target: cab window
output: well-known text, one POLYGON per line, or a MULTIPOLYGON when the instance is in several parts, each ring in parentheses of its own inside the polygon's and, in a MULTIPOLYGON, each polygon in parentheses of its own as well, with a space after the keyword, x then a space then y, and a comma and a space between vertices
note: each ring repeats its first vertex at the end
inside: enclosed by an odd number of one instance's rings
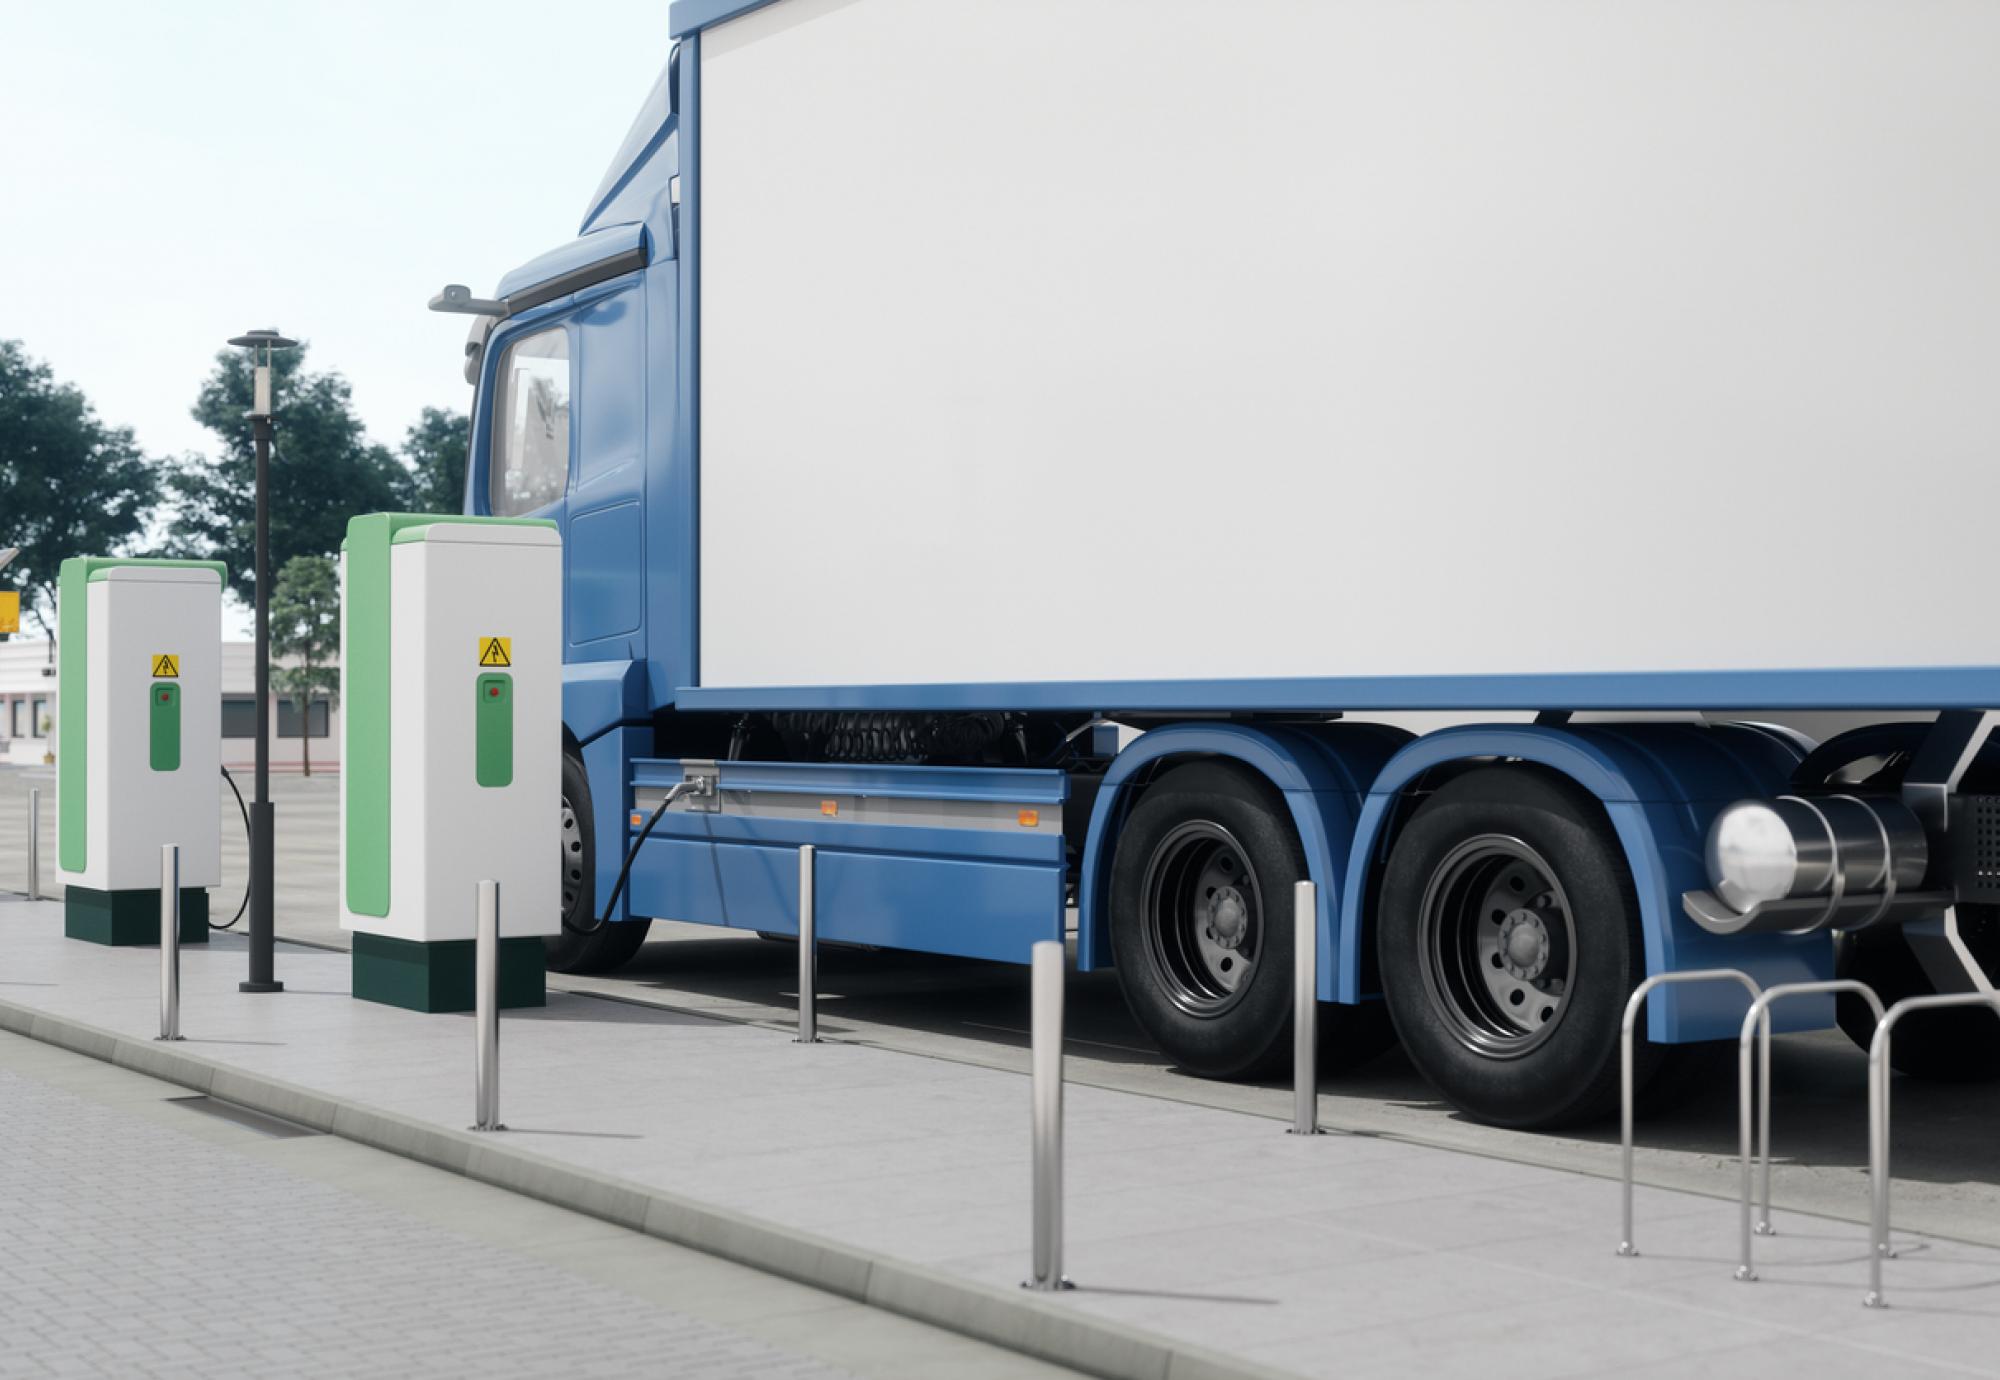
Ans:
POLYGON ((495 516, 511 516, 537 511, 562 497, 567 483, 570 451, 570 375, 567 331, 561 326, 520 338, 509 346, 497 369, 492 458, 489 468, 489 512, 495 516))

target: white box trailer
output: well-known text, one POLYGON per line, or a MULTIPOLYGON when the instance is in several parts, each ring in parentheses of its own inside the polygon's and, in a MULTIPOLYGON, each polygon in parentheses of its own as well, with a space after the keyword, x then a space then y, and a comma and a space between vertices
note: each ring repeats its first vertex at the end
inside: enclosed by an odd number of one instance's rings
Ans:
MULTIPOLYGON (((1075 909, 1079 968, 1115 967, 1138 1020, 1184 1068, 1220 1076, 1270 1068, 1287 1050, 1291 883, 1318 884, 1317 980, 1337 1058, 1362 1059, 1393 1029, 1442 1092, 1475 1115, 1527 1125, 1591 1115, 1612 1096, 1623 1002, 1646 975, 1727 965, 1771 985, 1846 969, 1899 993, 1990 986, 2000 893, 1960 851, 2000 774, 1981 754, 2000 704, 2000 661, 1984 636, 1990 515, 2000 494, 2000 176, 1987 152, 2000 138, 2000 5, 1859 0, 1583 4, 1565 0, 679 0, 674 54, 592 201, 578 239, 507 275, 490 301, 454 287, 433 305, 478 314, 467 370, 478 384, 468 511, 553 518, 565 531, 564 968, 621 962, 654 915, 786 933, 799 905, 789 849, 815 844, 822 937, 1017 960, 1075 909), (1750 711, 1844 711, 1860 726, 1821 744, 1750 711), (1410 734, 1415 712, 1450 711, 1456 726, 1410 734)), ((1642 1076, 1683 1045, 1735 1035, 1741 991, 1680 986, 1649 1000, 1642 1076)), ((1978 1012, 1947 1039, 1897 1041, 1903 1066, 1940 1073, 2000 1072, 2000 1027, 1978 1012)), ((1794 1028, 1835 1019, 1825 998, 1782 1008, 1794 1028)))
POLYGON ((1984 2, 1574 4, 1574 0, 1070 3, 1065 0, 784 0, 702 32, 699 53, 700 684, 742 686, 1546 675, 1955 666, 1994 660, 1974 639, 1991 593, 1990 515, 2000 501, 2000 176, 1987 152, 2000 137, 2000 7, 1984 2))

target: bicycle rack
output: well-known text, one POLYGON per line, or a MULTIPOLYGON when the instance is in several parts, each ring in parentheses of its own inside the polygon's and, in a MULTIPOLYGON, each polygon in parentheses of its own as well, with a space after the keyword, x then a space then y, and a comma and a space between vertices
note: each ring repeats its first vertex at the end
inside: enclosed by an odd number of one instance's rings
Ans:
POLYGON ((1753 1262, 1751 1042, 1754 1034, 1760 1037, 1756 1080, 1757 1157, 1761 1168, 1761 1217, 1754 1225, 1754 1235, 1775 1235, 1771 1220, 1771 1144, 1770 1121, 1771 1095, 1770 1057, 1772 1030, 1769 1008, 1784 997, 1852 991, 1865 999, 1880 1021, 1883 1017, 1882 1003, 1870 987, 1854 979, 1842 979, 1777 985, 1756 996, 1744 1019, 1739 1040, 1739 1151, 1742 1163, 1741 1198, 1741 1259, 1734 1278, 1746 1282, 1757 1280, 1753 1262))
POLYGON ((1747 989, 1754 1003, 1762 993, 1760 986, 1743 971, 1732 969, 1703 969, 1656 975, 1648 978, 1637 987, 1627 1001, 1622 1020, 1620 1049, 1622 1182, 1622 1238, 1616 1254, 1627 1258, 1639 1255, 1633 1240, 1633 1152, 1634 1134, 1633 1037, 1637 1017, 1646 997, 1657 987, 1673 983, 1704 981, 1735 981, 1747 989))
POLYGON ((1882 1259, 1895 1253, 1890 1248, 1890 1184, 1888 1173, 1890 1142, 1890 1116, 1889 1057, 1894 1026, 1908 1012, 1953 1007, 1987 1006, 2000 1015, 2000 992, 1941 994, 1910 997, 1896 1003, 1879 1019, 1869 1050, 1871 1230, 1870 1281, 1863 1303, 1868 1308, 1887 1308, 1882 1283, 1882 1259))

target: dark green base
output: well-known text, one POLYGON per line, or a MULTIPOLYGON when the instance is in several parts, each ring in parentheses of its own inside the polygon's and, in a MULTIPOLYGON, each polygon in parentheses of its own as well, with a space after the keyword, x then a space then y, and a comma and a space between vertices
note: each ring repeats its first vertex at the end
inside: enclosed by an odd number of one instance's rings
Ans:
MULTIPOLYGON (((352 996, 419 1012, 466 1012, 475 1009, 475 941, 469 940, 424 943, 354 931, 352 957, 352 996)), ((500 940, 498 984, 501 1008, 545 1006, 545 948, 539 936, 500 940)))
MULTIPOLYGON (((65 934, 70 938, 112 946, 157 946, 160 941, 160 889, 101 891, 72 884, 65 887, 64 906, 65 934)), ((180 942, 184 944, 209 942, 207 889, 183 888, 180 894, 180 942)))

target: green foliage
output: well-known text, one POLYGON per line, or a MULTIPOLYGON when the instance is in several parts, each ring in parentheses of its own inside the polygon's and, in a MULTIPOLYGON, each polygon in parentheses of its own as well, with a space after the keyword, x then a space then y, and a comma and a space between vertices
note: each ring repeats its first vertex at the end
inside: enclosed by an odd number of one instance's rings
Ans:
POLYGON ((0 340, 0 547, 17 546, 22 550, 0 580, 21 587, 23 611, 51 633, 59 562, 70 556, 124 554, 142 536, 159 494, 159 470, 140 451, 129 429, 103 424, 80 389, 56 382, 48 366, 27 356, 19 342, 0 340))
POLYGON ((302 728, 302 749, 305 774, 310 775, 310 710, 315 699, 337 700, 339 680, 339 607, 336 569, 333 560, 325 556, 305 555, 290 557, 279 570, 271 588, 270 633, 274 662, 271 673, 275 692, 294 701, 302 728), (274 664, 280 660, 293 664, 274 664))
MULTIPOLYGON (((304 368, 306 349, 302 346, 276 353, 273 364, 274 438, 270 462, 271 564, 278 571, 296 556, 329 556, 337 550, 350 516, 405 508, 413 496, 410 476, 387 448, 369 443, 353 410, 349 385, 337 372, 309 373, 304 368)), ((214 433, 223 446, 220 460, 192 458, 181 463, 171 480, 177 509, 171 532, 179 552, 226 563, 234 590, 247 602, 254 597, 255 471, 252 425, 247 415, 252 400, 253 370, 246 352, 232 348, 219 354, 191 412, 195 419, 214 433)))
MULTIPOLYGON (((279 571, 274 582, 270 608, 270 634, 273 651, 277 656, 297 659, 303 668, 331 669, 339 654, 339 608, 336 566, 331 557, 307 555, 291 557, 279 571)), ((323 684, 330 692, 337 684, 337 677, 323 684)))
POLYGON ((419 422, 407 430, 401 453, 411 473, 413 486, 411 511, 431 513, 463 513, 469 438, 469 420, 466 415, 449 410, 425 407, 419 422))

